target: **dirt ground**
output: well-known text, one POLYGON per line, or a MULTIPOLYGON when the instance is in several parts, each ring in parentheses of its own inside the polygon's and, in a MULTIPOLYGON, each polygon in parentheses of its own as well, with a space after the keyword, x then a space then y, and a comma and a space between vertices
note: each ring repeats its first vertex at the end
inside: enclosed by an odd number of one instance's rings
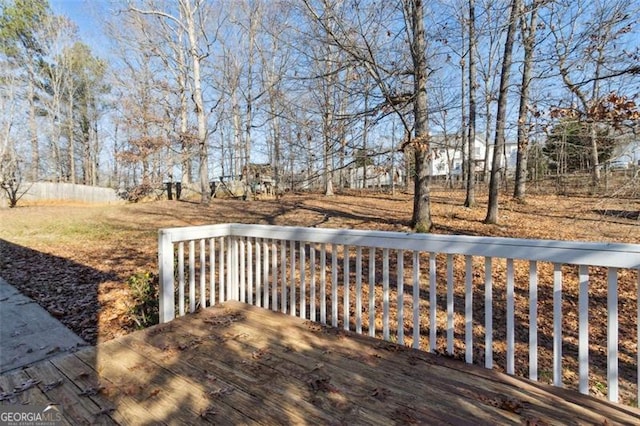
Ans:
MULTIPOLYGON (((328 197, 316 194, 287 194, 280 199, 248 201, 214 199, 209 206, 183 201, 159 201, 115 206, 50 203, 29 205, 0 211, 0 276, 35 300, 84 339, 93 344, 126 334, 136 328, 131 315, 132 299, 126 280, 136 273, 157 271, 157 232, 159 228, 229 222, 403 231, 409 231, 412 203, 411 194, 352 193, 328 197)), ((479 205, 473 208, 463 208, 464 192, 457 190, 434 189, 431 196, 434 233, 609 242, 640 243, 640 200, 546 195, 530 196, 524 205, 502 196, 499 225, 486 225, 482 222, 486 213, 486 194, 478 194, 479 205)), ((624 304, 621 315, 628 311, 635 319, 636 295, 631 287, 621 289, 620 299, 624 304)), ((636 342, 629 342, 633 352, 636 342)))

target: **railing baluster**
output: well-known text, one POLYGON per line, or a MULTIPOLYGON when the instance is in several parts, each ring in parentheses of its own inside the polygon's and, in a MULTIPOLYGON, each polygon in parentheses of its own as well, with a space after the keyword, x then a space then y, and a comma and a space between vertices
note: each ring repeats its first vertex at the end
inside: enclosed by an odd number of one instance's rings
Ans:
POLYGON ((310 259, 309 263, 310 273, 310 320, 315 322, 317 320, 316 293, 317 295, 316 286, 316 249, 315 244, 310 244, 310 259))
POLYGON ((400 345, 404 345, 404 250, 398 250, 397 253, 397 319, 397 343, 400 345))
POLYGON ((414 250, 413 255, 413 343, 412 347, 416 349, 420 349, 420 266, 419 257, 420 253, 414 250))
POLYGON ((296 282, 295 277, 296 269, 295 264, 296 256, 296 252, 295 247, 296 241, 292 240, 290 242, 290 276, 291 280, 290 297, 290 315, 295 316, 297 315, 296 300, 296 282))
POLYGON ((244 303, 248 302, 246 296, 246 256, 245 258, 246 252, 245 240, 243 237, 239 242, 239 264, 240 284, 239 282, 240 290, 240 301, 244 303))
POLYGON ((281 281, 281 312, 285 314, 287 313, 287 298, 288 294, 287 289, 287 270, 286 266, 287 264, 286 259, 287 261, 286 255, 287 257, 286 241, 282 240, 280 243, 280 259, 281 281))
POLYGON ((216 253, 215 246, 215 239, 210 237, 209 242, 209 260, 210 282, 210 304, 212 307, 215 303, 215 292, 216 288, 215 281, 215 262, 216 258, 215 251, 216 253))
POLYGON ((371 247, 369 251, 369 312, 368 316, 369 320, 369 336, 375 337, 375 317, 376 317, 375 300, 375 248, 371 247))
POLYGON ((233 267, 231 268, 232 276, 232 282, 231 286, 233 293, 233 300, 240 301, 239 280, 239 275, 238 271, 239 267, 239 254, 238 256, 239 248, 239 237, 234 237, 233 240, 232 263, 233 267))
POLYGON ((430 313, 430 327, 429 350, 434 353, 437 349, 437 286, 436 275, 437 271, 436 266, 436 253, 432 252, 429 255, 429 293, 430 301, 429 305, 430 313))
POLYGON ((579 362, 579 392, 588 395, 589 393, 589 364, 588 313, 589 307, 588 296, 589 278, 588 267, 585 265, 580 265, 579 268, 579 350, 578 358, 579 362))
POLYGON ((343 247, 343 329, 348 331, 350 328, 350 276, 350 270, 349 246, 345 245, 343 247))
POLYGON ((196 301, 195 298, 195 241, 191 240, 189 243, 189 309, 191 313, 195 312, 196 301))
POLYGON ((607 388, 608 400, 617 403, 619 398, 618 353, 618 335, 619 331, 618 316, 618 297, 617 274, 617 268, 608 268, 607 275, 608 288, 607 305, 608 316, 607 321, 607 388))
POLYGON ((337 328, 338 324, 338 294, 337 283, 338 279, 337 256, 337 245, 333 243, 332 248, 332 276, 331 280, 332 288, 332 326, 337 328))
POLYGON ((261 257, 261 239, 256 239, 255 244, 255 305, 261 308, 262 304, 262 270, 261 266, 262 262, 261 257))
POLYGON ((465 258, 465 361, 470 364, 473 363, 473 260, 472 256, 468 255, 465 258))
POLYGON ((506 368, 507 374, 515 374, 515 330, 514 317, 515 313, 514 274, 514 270, 513 259, 507 257, 506 298, 506 335, 507 345, 506 368))
POLYGON ((178 306, 179 304, 179 315, 184 317, 185 313, 185 284, 184 261, 184 242, 180 242, 178 245, 178 263, 179 297, 178 306))
POLYGON ((253 261, 253 239, 247 239, 247 263, 246 267, 247 277, 247 303, 253 306, 254 300, 254 284, 253 261))
POLYGON ((384 247, 383 252, 383 338, 386 342, 390 340, 389 325, 389 249, 384 247))
POLYGON ((265 309, 269 309, 269 290, 270 292, 269 283, 269 247, 267 239, 263 239, 263 253, 262 257, 263 271, 263 306, 265 309))
POLYGON ((200 239, 200 284, 200 302, 201 308, 206 308, 206 262, 205 241, 204 239, 200 239))
POLYGON ((553 318, 554 322, 553 331, 554 335, 553 340, 553 382, 554 386, 561 387, 563 386, 562 368, 562 265, 555 262, 554 267, 553 305, 553 318))
POLYGON ((326 244, 321 244, 320 261, 320 320, 323 325, 327 325, 326 316, 327 311, 326 306, 326 244))
POLYGON ((489 369, 493 368, 493 314, 492 305, 493 301, 492 296, 492 257, 485 257, 485 301, 484 299, 485 307, 485 367, 489 369))
POLYGON ((538 307, 538 285, 537 262, 531 261, 529 265, 529 316, 530 320, 529 325, 529 378, 534 381, 538 381, 538 338, 537 334, 538 328, 537 321, 538 307))
POLYGON ((225 238, 220 236, 219 243, 219 303, 223 303, 225 300, 225 285, 224 270, 225 272, 224 258, 225 248, 224 250, 225 242, 225 238))
MULTIPOLYGON (((637 278, 636 293, 637 315, 636 320, 637 328, 636 345, 640 348, 640 268, 636 270, 637 278)), ((637 352, 636 359, 637 379, 636 384, 637 392, 636 401, 640 402, 640 349, 635 352, 637 352)))
POLYGON ((454 263, 452 254, 448 254, 447 257, 447 332, 447 353, 453 356, 454 350, 454 278, 453 269, 454 263))
POLYGON ((362 334, 362 247, 357 245, 356 252, 356 304, 355 308, 356 318, 356 333, 362 334))
POLYGON ((305 243, 301 241, 300 244, 300 282, 300 307, 299 314, 300 318, 306 319, 307 312, 306 311, 306 252, 305 243))
POLYGON ((272 311, 278 311, 278 282, 277 280, 278 276, 278 272, 277 268, 278 264, 277 249, 277 245, 275 240, 272 240, 271 248, 272 258, 272 311))
POLYGON ((227 288, 226 293, 226 300, 233 300, 232 283, 232 271, 233 267, 232 260, 232 253, 233 243, 234 237, 229 237, 227 246, 226 257, 226 284, 227 288))

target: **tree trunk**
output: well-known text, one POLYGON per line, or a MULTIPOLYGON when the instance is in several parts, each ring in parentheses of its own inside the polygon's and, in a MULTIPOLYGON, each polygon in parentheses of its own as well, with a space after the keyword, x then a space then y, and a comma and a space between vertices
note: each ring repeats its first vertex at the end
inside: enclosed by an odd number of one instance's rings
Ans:
MULTIPOLYGON (((331 160, 332 160, 332 152, 331 139, 329 135, 329 124, 332 120, 332 114, 325 111, 323 127, 324 149, 324 161, 325 196, 334 196, 333 183, 333 176, 331 160)), ((326 108, 329 108, 328 104, 326 108)))
POLYGON ((538 11, 538 0, 535 0, 532 8, 528 29, 526 23, 526 18, 523 16, 521 20, 524 48, 524 57, 518 121, 517 144, 517 153, 514 194, 514 198, 520 202, 524 202, 526 193, 527 165, 529 138, 529 130, 526 123, 527 119, 527 106, 529 98, 529 87, 531 80, 531 70, 533 63, 533 57, 538 11))
POLYGON ((590 132, 591 148, 590 152, 591 156, 592 170, 592 189, 595 194, 600 184, 601 176, 600 166, 599 162, 598 145, 595 123, 590 123, 589 126, 590 132))
POLYGON ((190 53, 193 69, 193 98, 197 118, 198 136, 199 170, 201 197, 201 203, 205 205, 209 204, 211 197, 208 173, 208 151, 206 125, 206 117, 204 109, 203 98, 201 84, 200 56, 198 52, 198 42, 196 32, 195 12, 192 8, 191 0, 186 0, 180 2, 185 10, 185 14, 190 53))
MULTIPOLYGON (((601 177, 601 173, 599 161, 599 153, 597 135, 595 123, 592 121, 589 125, 591 148, 590 153, 591 157, 592 175, 592 191, 596 193, 600 184, 601 177)), ((601 67, 602 49, 599 49, 599 59, 596 64, 592 94, 591 103, 595 105, 598 101, 599 95, 599 79, 601 72, 601 67)), ((585 110, 589 109, 585 102, 585 110)))
MULTIPOLYGON (((183 48, 177 47, 178 57, 178 65, 179 69, 177 75, 177 81, 180 92, 180 138, 181 160, 181 181, 182 185, 186 185, 190 184, 192 180, 191 171, 191 140, 188 134, 188 112, 187 89, 187 74, 183 48)), ((182 33, 178 38, 179 42, 182 42, 182 33)))
POLYGON ((430 210, 430 159, 428 125, 428 111, 426 85, 427 79, 426 42, 424 26, 424 8, 422 0, 407 0, 412 13, 410 15, 413 37, 411 50, 414 69, 414 92, 415 98, 413 106, 415 123, 414 128, 415 140, 414 138, 416 176, 414 184, 414 204, 412 222, 412 226, 416 232, 430 232, 432 225, 430 210))
POLYGON ((68 136, 67 134, 68 142, 69 172, 69 181, 72 185, 76 183, 75 157, 74 152, 75 152, 74 133, 74 96, 73 89, 69 87, 68 100, 68 136))
MULTIPOLYGON (((461 92, 460 96, 461 106, 461 117, 462 117, 460 129, 461 142, 462 170, 460 176, 464 187, 466 188, 467 184, 469 162, 467 137, 468 139, 468 131, 467 127, 468 121, 466 106, 467 88, 466 75, 465 77, 467 56, 470 54, 468 49, 461 57, 461 77, 460 81, 461 85, 461 92)), ((449 147, 447 143, 446 149, 448 166, 449 170, 448 177, 451 182, 450 186, 453 187, 453 170, 449 161, 449 147)), ((461 50, 464 52, 466 48, 465 39, 466 31, 464 25, 461 25, 461 50)), ((446 115, 443 121, 443 127, 446 126, 446 115)), ((464 12, 461 20, 464 22, 464 12)), ((445 140, 447 140, 445 130, 445 140)))
POLYGON ((475 194, 475 150, 476 128, 476 47, 475 24, 475 0, 469 0, 469 23, 468 27, 469 43, 469 123, 467 143, 468 143, 468 157, 466 173, 466 197, 464 207, 472 207, 476 205, 475 194))
POLYGON ((231 164, 230 173, 233 176, 237 175, 241 169, 241 164, 240 160, 242 151, 242 131, 241 124, 240 107, 237 94, 237 88, 234 88, 232 94, 232 116, 234 133, 233 140, 233 146, 232 155, 234 160, 231 164))
POLYGON ((90 125, 88 111, 87 100, 83 98, 81 106, 81 114, 80 121, 81 119, 82 141, 82 183, 85 185, 90 185, 91 154, 90 125))
POLYGON ((28 70, 29 74, 28 79, 28 91, 29 113, 29 124, 31 144, 31 169, 30 178, 32 182, 36 182, 39 178, 39 170, 40 162, 38 140, 38 128, 36 118, 36 108, 35 104, 36 100, 35 89, 35 78, 32 60, 30 57, 28 60, 28 70))
POLYGON ((506 111, 509 79, 512 60, 512 54, 516 25, 517 16, 520 9, 520 0, 512 0, 511 5, 510 18, 504 49, 504 53, 502 65, 498 106, 496 118, 496 127, 492 166, 490 177, 489 198, 486 218, 484 223, 495 224, 498 222, 498 203, 501 155, 503 154, 505 143, 506 111))

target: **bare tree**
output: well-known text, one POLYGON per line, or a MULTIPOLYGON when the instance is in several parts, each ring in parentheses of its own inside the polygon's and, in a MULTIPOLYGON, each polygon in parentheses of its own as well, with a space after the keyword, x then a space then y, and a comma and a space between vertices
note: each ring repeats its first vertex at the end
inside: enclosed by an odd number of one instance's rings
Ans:
POLYGON ((520 89, 520 98, 518 118, 517 144, 517 153, 514 192, 514 198, 522 202, 525 198, 527 174, 527 155, 529 143, 529 128, 527 120, 531 108, 529 104, 529 89, 531 82, 531 77, 534 60, 534 50, 536 38, 537 23, 539 8, 542 2, 541 0, 533 0, 531 4, 527 6, 528 10, 528 22, 527 19, 527 14, 523 12, 520 18, 520 24, 524 54, 522 74, 522 79, 520 89))
POLYGON ((50 163, 45 167, 45 171, 49 177, 59 181, 64 181, 68 176, 68 155, 64 155, 65 149, 62 143, 62 135, 64 128, 66 85, 71 84, 72 75, 71 58, 67 53, 70 46, 77 41, 77 30, 74 24, 66 17, 50 16, 40 31, 47 44, 47 55, 43 57, 38 66, 41 77, 41 91, 40 100, 41 114, 46 116, 47 125, 44 130, 49 140, 49 155, 46 156, 50 163))
POLYGON ((479 10, 476 16, 476 24, 478 43, 477 67, 479 80, 479 105, 481 112, 477 110, 477 115, 482 117, 483 127, 482 137, 485 147, 483 159, 477 159, 482 162, 482 178, 484 182, 489 183, 489 170, 491 149, 491 134, 495 127, 494 112, 498 94, 499 70, 496 65, 500 63, 500 49, 505 30, 505 23, 509 17, 504 16, 509 4, 507 0, 479 0, 476 4, 479 10))
POLYGON ((468 136, 467 140, 468 146, 467 150, 468 158, 466 171, 466 196, 464 204, 467 207, 472 207, 476 204, 475 195, 475 171, 476 165, 475 150, 476 128, 476 113, 477 106, 476 97, 477 75, 477 68, 476 64, 477 50, 476 46, 477 42, 476 38, 475 5, 475 0, 469 0, 469 15, 468 28, 469 50, 468 56, 469 58, 469 73, 468 77, 469 85, 469 119, 468 136))
POLYGON ((209 204, 211 196, 209 187, 208 164, 207 116, 204 105, 201 69, 202 60, 208 56, 210 47, 216 40, 216 35, 207 34, 202 25, 206 21, 207 7, 207 2, 200 0, 178 0, 178 13, 173 13, 169 10, 164 10, 149 2, 140 7, 130 3, 129 10, 141 14, 157 16, 170 21, 186 34, 188 45, 187 51, 191 62, 191 81, 193 86, 192 99, 197 119, 197 141, 199 157, 199 176, 201 196, 201 204, 209 204))
POLYGON ((287 95, 285 86, 288 69, 293 65, 291 44, 286 40, 291 34, 291 25, 288 10, 273 3, 266 11, 265 16, 261 24, 261 30, 266 40, 263 45, 258 45, 261 63, 261 73, 262 85, 268 98, 266 105, 266 115, 269 125, 270 132, 268 140, 270 162, 272 166, 276 193, 282 190, 281 186, 283 167, 282 161, 283 155, 284 121, 289 117, 285 117, 286 104, 291 103, 291 99, 286 99, 287 95))
POLYGON ((309 1, 305 0, 305 4, 312 17, 320 24, 327 35, 330 42, 348 56, 349 61, 364 69, 375 83, 386 107, 398 114, 408 136, 404 146, 413 152, 415 169, 412 225, 417 232, 428 232, 432 226, 429 201, 430 167, 429 130, 427 92, 427 80, 428 76, 426 35, 424 27, 425 13, 423 0, 405 0, 380 4, 359 4, 351 11, 355 14, 348 22, 335 12, 336 4, 325 1, 319 10, 309 1), (397 16, 401 15, 400 25, 396 26, 386 25, 392 15, 397 16), (411 104, 411 113, 407 115, 404 108, 411 104), (407 76, 411 79, 410 83, 402 78, 407 76))
POLYGON ((40 172, 40 154, 37 117, 37 63, 44 53, 44 48, 37 32, 50 14, 48 2, 44 0, 31 1, 27 0, 16 0, 2 6, 2 24, 0 28, 0 38, 2 42, 0 46, 2 53, 16 61, 26 72, 27 91, 26 96, 28 103, 28 123, 31 152, 30 179, 34 181, 38 180, 40 172))
POLYGON ((498 101, 498 108, 496 118, 496 126, 492 165, 490 176, 489 198, 485 223, 494 224, 498 222, 498 209, 499 181, 501 165, 501 158, 505 143, 506 111, 509 81, 512 62, 512 52, 518 16, 520 9, 521 0, 512 0, 511 4, 509 25, 505 41, 500 83, 500 89, 498 101))
POLYGON ((7 61, 0 61, 0 77, 4 83, 0 88, 0 108, 3 112, 0 116, 0 189, 3 191, 0 194, 0 201, 5 195, 11 207, 15 207, 19 198, 19 190, 21 183, 21 172, 16 149, 15 136, 16 118, 16 90, 18 86, 17 78, 8 65, 7 61))
POLYGON ((544 14, 553 44, 554 53, 552 57, 553 65, 558 71, 564 85, 574 99, 571 105, 565 105, 564 108, 573 110, 573 115, 582 117, 588 127, 590 142, 590 161, 591 183, 593 191, 598 188, 601 177, 601 168, 598 141, 599 125, 592 113, 602 100, 601 92, 603 84, 607 84, 609 91, 616 91, 611 79, 616 80, 622 94, 625 90, 620 76, 636 74, 640 73, 634 53, 624 50, 620 53, 616 46, 636 43, 637 34, 632 31, 640 8, 636 2, 629 0, 617 0, 615 1, 583 1, 567 3, 559 2, 550 4, 549 8, 550 14, 544 14))

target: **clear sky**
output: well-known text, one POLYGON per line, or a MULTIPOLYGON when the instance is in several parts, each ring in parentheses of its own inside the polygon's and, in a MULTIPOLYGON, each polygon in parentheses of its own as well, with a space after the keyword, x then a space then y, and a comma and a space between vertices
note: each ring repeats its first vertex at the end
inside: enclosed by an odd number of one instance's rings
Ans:
POLYGON ((78 27, 81 40, 92 48, 93 52, 101 57, 107 55, 102 23, 105 16, 109 14, 110 4, 109 0, 49 0, 53 12, 57 15, 64 15, 71 19, 78 27))

